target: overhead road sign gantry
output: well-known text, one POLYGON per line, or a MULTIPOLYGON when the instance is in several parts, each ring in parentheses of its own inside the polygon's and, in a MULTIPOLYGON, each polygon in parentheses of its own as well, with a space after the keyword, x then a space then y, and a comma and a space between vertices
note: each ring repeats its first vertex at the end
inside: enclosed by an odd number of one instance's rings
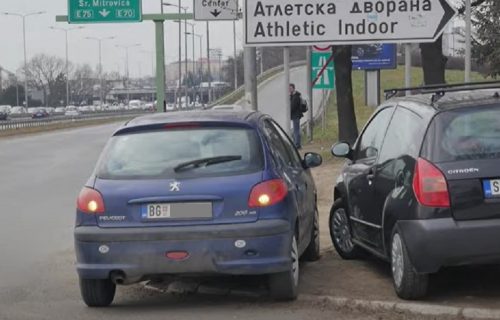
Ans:
POLYGON ((456 9, 446 0, 290 0, 245 0, 244 16, 245 24, 245 45, 250 46, 297 46, 327 44, 398 43, 412 43, 433 42, 441 35, 447 24, 457 13, 456 9))
POLYGON ((194 6, 194 19, 200 21, 213 21, 234 20, 238 20, 238 0, 194 0, 193 8, 194 6))
POLYGON ((142 0, 68 0, 68 22, 81 24, 86 23, 108 23, 131 22, 138 22, 142 21, 142 0))

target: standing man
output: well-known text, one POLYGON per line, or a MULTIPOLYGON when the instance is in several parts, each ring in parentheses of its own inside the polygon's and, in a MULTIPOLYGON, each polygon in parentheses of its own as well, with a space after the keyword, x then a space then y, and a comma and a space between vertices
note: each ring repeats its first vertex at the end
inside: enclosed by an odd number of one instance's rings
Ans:
POLYGON ((291 105, 291 119, 293 123, 293 138, 295 145, 298 149, 301 149, 301 134, 300 121, 303 116, 303 101, 301 95, 301 93, 297 91, 294 84, 290 84, 289 89, 290 93, 291 105))

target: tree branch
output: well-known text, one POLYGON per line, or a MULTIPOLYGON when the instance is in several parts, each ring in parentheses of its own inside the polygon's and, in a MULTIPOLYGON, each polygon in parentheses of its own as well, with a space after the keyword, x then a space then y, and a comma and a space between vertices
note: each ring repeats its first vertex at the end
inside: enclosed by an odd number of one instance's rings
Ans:
MULTIPOLYGON (((488 0, 476 0, 471 3, 471 7, 475 7, 480 5, 487 1, 488 0)), ((460 14, 464 14, 466 9, 465 5, 464 7, 463 5, 462 7, 458 9, 458 13, 460 14)))

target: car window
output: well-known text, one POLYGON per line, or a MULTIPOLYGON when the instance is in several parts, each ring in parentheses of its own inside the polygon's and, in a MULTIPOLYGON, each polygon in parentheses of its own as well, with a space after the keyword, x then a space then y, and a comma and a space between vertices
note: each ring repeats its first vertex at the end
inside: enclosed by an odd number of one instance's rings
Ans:
POLYGON ((387 131, 379 157, 379 163, 398 158, 405 155, 408 155, 414 158, 418 156, 423 138, 423 132, 425 129, 422 118, 415 113, 402 107, 398 107, 393 116, 387 131))
POLYGON ((224 128, 193 128, 185 129, 154 131, 116 136, 112 138, 105 149, 98 165, 97 175, 104 179, 130 179, 153 178, 184 178, 192 176, 198 177, 203 176, 234 175, 259 171, 263 169, 263 160, 261 144, 255 131, 250 129, 224 128), (196 167, 176 172, 175 168, 179 165, 191 161, 222 156, 242 156, 239 160, 196 167))
POLYGON ((385 133, 390 120, 393 113, 394 107, 389 107, 380 111, 370 122, 365 128, 357 144, 356 149, 357 150, 356 155, 357 160, 361 159, 376 158, 380 149, 385 133))
POLYGON ((287 150, 285 143, 281 137, 278 131, 270 121, 266 120, 264 123, 264 129, 267 137, 271 146, 271 153, 275 159, 275 160, 279 162, 283 165, 289 166, 293 166, 293 160, 290 154, 287 150))
POLYGON ((500 158, 500 105, 457 109, 440 113, 436 116, 431 125, 424 144, 424 150, 428 158, 436 162, 443 162, 465 160, 500 158))
POLYGON ((271 121, 271 123, 280 136, 286 147, 286 151, 287 151, 292 161, 292 162, 295 167, 302 167, 302 161, 298 152, 291 139, 290 138, 285 132, 275 121, 271 121))

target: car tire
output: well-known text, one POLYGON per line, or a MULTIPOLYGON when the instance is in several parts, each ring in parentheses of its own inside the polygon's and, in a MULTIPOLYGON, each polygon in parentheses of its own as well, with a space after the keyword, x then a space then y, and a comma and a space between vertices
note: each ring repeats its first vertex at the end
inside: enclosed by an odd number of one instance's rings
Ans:
POLYGON ((339 199, 334 202, 330 213, 329 222, 330 235, 334 246, 337 252, 343 259, 348 260, 356 259, 362 257, 363 253, 362 249, 353 243, 352 236, 352 231, 348 213, 346 206, 344 204, 342 199, 339 199))
POLYGON ((421 274, 416 272, 413 265, 410 260, 406 246, 399 230, 396 229, 393 233, 391 244, 391 268, 394 287, 397 294, 401 299, 410 300, 416 300, 422 298, 426 295, 428 287, 429 278, 429 274, 421 274))
POLYGON ((299 255, 297 241, 294 235, 291 242, 290 257, 291 261, 290 268, 288 271, 280 273, 272 274, 269 277, 269 288, 271 297, 276 300, 281 301, 288 301, 295 300, 298 295, 299 269, 299 255))
POLYGON ((110 305, 113 301, 115 294, 116 290, 116 286, 111 280, 107 279, 80 279, 80 287, 81 295, 86 305, 90 307, 106 307, 110 305))
POLYGON ((315 208, 315 212, 314 217, 313 226, 311 230, 311 237, 310 242, 303 255, 302 258, 305 261, 316 261, 320 259, 320 230, 319 217, 319 213, 317 208, 315 208))

